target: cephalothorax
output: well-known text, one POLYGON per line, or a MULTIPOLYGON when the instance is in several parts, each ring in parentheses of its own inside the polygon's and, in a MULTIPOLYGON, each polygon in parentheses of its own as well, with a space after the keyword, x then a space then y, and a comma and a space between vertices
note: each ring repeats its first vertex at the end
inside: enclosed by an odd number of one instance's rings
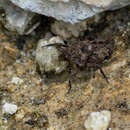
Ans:
MULTIPOLYGON (((86 68, 91 69, 91 68, 95 70, 99 69, 100 71, 103 75, 107 82, 108 82, 108 80, 104 73, 102 69, 101 70, 104 60, 105 60, 110 58, 113 52, 114 45, 114 41, 112 39, 109 39, 105 40, 91 40, 93 41, 88 40, 84 41, 80 41, 75 44, 64 45, 62 44, 55 44, 45 45, 48 46, 56 46, 56 47, 61 53, 62 57, 63 57, 69 62, 69 66, 73 66, 73 64, 75 65, 78 70, 84 69, 86 68)), ((71 88, 71 84, 69 79, 69 85, 71 88)), ((71 75, 73 75, 72 73, 71 75)))

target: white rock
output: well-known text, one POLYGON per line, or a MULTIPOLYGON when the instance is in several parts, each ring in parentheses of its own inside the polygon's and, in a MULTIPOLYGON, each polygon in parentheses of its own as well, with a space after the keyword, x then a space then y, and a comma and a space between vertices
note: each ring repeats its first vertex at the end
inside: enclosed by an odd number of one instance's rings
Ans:
POLYGON ((53 72, 57 74, 62 72, 62 71, 66 69, 67 65, 67 62, 63 60, 59 60, 60 53, 59 52, 56 48, 55 46, 43 47, 43 46, 56 43, 63 43, 63 40, 58 37, 55 37, 51 38, 49 40, 45 40, 43 39, 39 40, 38 45, 36 51, 36 61, 38 64, 40 68, 41 73, 49 72, 53 72))
POLYGON ((109 124, 111 119, 111 113, 108 111, 102 111, 100 112, 92 112, 89 116, 87 120, 85 121, 84 125, 86 129, 87 130, 107 130, 109 124))
POLYGON ((17 85, 19 85, 23 83, 24 81, 18 77, 13 77, 11 81, 11 83, 13 83, 17 85))
POLYGON ((11 114, 11 115, 15 113, 16 113, 16 112, 18 108, 16 105, 8 103, 5 103, 3 106, 2 113, 5 114, 11 114))
POLYGON ((58 20, 64 20, 62 21, 73 23, 73 24, 79 22, 96 14, 107 10, 112 10, 123 7, 130 4, 130 0, 11 0, 14 4, 24 9, 25 10, 30 10, 28 11, 34 12, 48 16, 51 16, 57 19, 58 20))

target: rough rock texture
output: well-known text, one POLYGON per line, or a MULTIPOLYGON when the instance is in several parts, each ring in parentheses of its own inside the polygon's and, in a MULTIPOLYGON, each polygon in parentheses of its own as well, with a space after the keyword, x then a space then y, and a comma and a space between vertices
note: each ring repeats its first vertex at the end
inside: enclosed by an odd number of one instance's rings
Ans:
POLYGON ((67 65, 66 61, 61 60, 61 61, 59 60, 60 56, 59 58, 60 54, 59 51, 53 46, 47 47, 43 47, 43 46, 56 43, 63 43, 63 41, 58 37, 54 37, 48 40, 41 39, 38 43, 38 45, 36 51, 36 60, 40 68, 41 72, 42 73, 55 72, 56 74, 60 73, 64 70, 65 70, 67 65))
POLYGON ((11 31, 16 32, 22 35, 24 34, 28 34, 37 27, 38 23, 32 23, 32 19, 35 15, 36 14, 26 11, 25 11, 22 9, 18 7, 13 4, 8 0, 0 0, 1 8, 2 10, 2 7, 5 11, 5 14, 1 14, 4 15, 4 18, 2 19, 1 20, 6 28, 11 31), (31 29, 33 30, 30 30, 31 29))
POLYGON ((92 16, 98 13, 102 12, 106 10, 111 10, 115 9, 120 8, 122 7, 130 4, 130 1, 128 0, 92 0, 50 0, 25 0, 27 1, 19 0, 9 0, 11 1, 16 5, 26 10, 28 10, 32 12, 34 12, 48 16, 51 16, 59 20, 62 20, 67 22, 74 23, 80 22, 80 21, 92 16))
POLYGON ((111 119, 111 113, 108 111, 102 111, 100 112, 92 112, 89 116, 87 120, 86 120, 84 125, 85 125, 86 130, 107 130, 109 124, 111 119))
POLYGON ((68 40, 74 37, 76 38, 80 36, 83 36, 85 32, 85 30, 91 30, 91 25, 94 24, 98 23, 102 17, 102 15, 98 14, 93 17, 80 22, 80 23, 73 24, 61 21, 55 20, 55 22, 51 23, 51 31, 56 35, 61 36, 64 40, 68 40))
POLYGON ((77 24, 72 25, 74 24, 72 24, 60 21, 55 21, 55 22, 51 24, 51 31, 55 34, 62 37, 64 39, 68 39, 72 37, 78 37, 82 31, 86 30, 87 28, 87 21, 84 21, 77 24))
POLYGON ((56 35, 61 36, 64 40, 68 40, 74 37, 77 38, 75 37, 83 36, 86 30, 90 30, 92 29, 91 26, 92 24, 96 24, 97 23, 102 19, 103 15, 99 14, 96 14, 95 16, 80 22, 80 23, 73 24, 66 22, 56 20, 52 23, 51 24, 51 31, 56 35))

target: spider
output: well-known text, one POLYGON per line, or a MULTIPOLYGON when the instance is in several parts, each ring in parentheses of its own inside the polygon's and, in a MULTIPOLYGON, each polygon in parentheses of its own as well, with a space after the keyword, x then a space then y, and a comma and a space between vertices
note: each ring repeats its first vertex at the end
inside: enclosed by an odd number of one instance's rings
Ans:
POLYGON ((75 44, 69 44, 69 45, 57 43, 43 46, 43 47, 48 46, 56 46, 57 49, 61 52, 61 56, 62 56, 68 61, 69 65, 69 71, 70 75, 68 85, 69 83, 69 88, 68 92, 70 92, 71 88, 71 80, 70 80, 72 76, 73 76, 78 72, 76 71, 72 71, 72 66, 74 65, 76 68, 76 70, 82 70, 86 68, 88 69, 92 69, 96 70, 99 69, 100 71, 107 83, 109 83, 108 79, 104 73, 102 69, 103 64, 104 60, 109 59, 111 56, 113 52, 114 44, 114 40, 110 39, 104 40, 95 39, 97 40, 91 40, 79 41, 75 44))

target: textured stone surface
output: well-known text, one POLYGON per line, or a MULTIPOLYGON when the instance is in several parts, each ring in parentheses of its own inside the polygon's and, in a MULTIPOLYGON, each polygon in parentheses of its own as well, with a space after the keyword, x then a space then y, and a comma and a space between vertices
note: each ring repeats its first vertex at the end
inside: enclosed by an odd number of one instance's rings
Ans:
POLYGON ((62 72, 64 69, 65 71, 65 69, 67 65, 66 61, 60 61, 59 58, 60 54, 59 52, 54 46, 44 47, 43 46, 56 43, 63 43, 63 41, 58 37, 54 37, 48 40, 41 39, 38 43, 38 45, 36 51, 36 60, 39 65, 41 72, 42 73, 44 73, 53 72, 57 74, 62 72))
POLYGON ((27 34, 31 32, 35 27, 34 27, 34 23, 30 23, 33 21, 31 21, 32 19, 35 15, 35 14, 31 12, 25 11, 22 9, 18 7, 13 4, 8 0, 2 0, 0 1, 1 7, 2 8, 5 10, 5 14, 1 14, 3 15, 4 15, 4 16, 3 20, 1 20, 6 28, 11 31, 16 32, 22 35, 27 33, 27 34), (30 31, 30 27, 31 29, 33 26, 34 28, 30 31))
POLYGON ((64 39, 68 39, 72 37, 78 37, 82 31, 86 30, 87 28, 87 21, 84 21, 77 24, 73 24, 75 25, 61 21, 55 21, 55 22, 51 24, 51 31, 55 34, 62 37, 64 39))
POLYGON ((108 111, 102 111, 100 112, 92 112, 89 116, 87 120, 86 120, 84 125, 85 125, 86 130, 107 130, 109 124, 111 119, 111 113, 108 111))
POLYGON ((63 38, 65 40, 66 40, 70 39, 74 37, 76 38, 80 36, 83 36, 85 31, 85 30, 89 29, 88 30, 92 28, 90 27, 93 23, 94 24, 98 23, 101 19, 101 15, 98 14, 93 17, 80 22, 80 23, 73 24, 66 22, 55 20, 56 21, 52 23, 51 26, 51 30, 54 34, 59 36, 63 38))
POLYGON ((67 22, 74 23, 80 22, 80 21, 92 16, 98 13, 102 12, 106 10, 111 10, 115 9, 120 8, 122 7, 130 4, 130 1, 128 0, 92 0, 25 0, 27 1, 19 0, 9 0, 11 1, 18 6, 26 10, 27 10, 41 14, 48 16, 51 16, 59 20, 62 20, 67 22))

